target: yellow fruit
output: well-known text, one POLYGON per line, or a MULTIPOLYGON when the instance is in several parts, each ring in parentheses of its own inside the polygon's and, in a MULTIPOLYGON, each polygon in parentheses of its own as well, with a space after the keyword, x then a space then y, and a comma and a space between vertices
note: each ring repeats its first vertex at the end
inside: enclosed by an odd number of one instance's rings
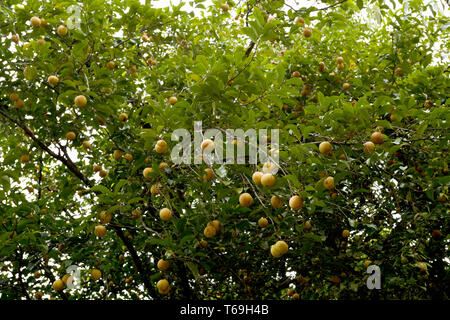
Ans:
POLYGON ((94 172, 98 172, 103 169, 102 168, 100 165, 94 165, 93 170, 94 172))
POLYGON ((77 107, 82 107, 86 105, 87 104, 87 100, 85 96, 84 95, 80 95, 75 97, 74 102, 77 107))
POLYGON ((281 208, 284 204, 282 200, 276 196, 275 195, 271 197, 271 205, 276 209, 277 209, 281 208))
POLYGON ((221 5, 221 9, 225 12, 227 12, 229 9, 229 5, 225 3, 221 5))
POLYGON ((95 227, 94 232, 95 235, 100 238, 104 237, 106 234, 106 229, 103 225, 99 225, 95 227))
POLYGON ((323 184, 325 188, 325 189, 329 190, 333 190, 335 186, 334 183, 334 178, 332 177, 328 177, 324 180, 323 184))
POLYGON ((21 163, 28 163, 30 160, 30 158, 28 154, 25 154, 21 156, 20 159, 21 163))
POLYGON ((305 21, 304 20, 303 18, 299 17, 298 16, 295 20, 295 23, 298 25, 303 25, 305 21))
POLYGON ((11 41, 15 42, 16 43, 20 42, 19 41, 19 36, 15 34, 14 33, 11 37, 11 41))
POLYGON ((338 64, 342 64, 344 61, 343 57, 339 57, 337 58, 336 59, 336 63, 338 64))
POLYGON ((58 26, 57 30, 57 34, 61 36, 63 36, 67 34, 67 30, 68 31, 66 26, 62 25, 59 25, 61 26, 58 26))
POLYGON ((217 230, 215 231, 219 232, 221 229, 221 225, 219 220, 214 220, 210 223, 208 224, 211 225, 217 230))
POLYGON ((133 209, 135 210, 132 210, 131 214, 131 218, 135 219, 139 219, 141 217, 142 213, 142 211, 138 209, 133 209))
POLYGON ((67 286, 67 283, 68 279, 72 276, 69 274, 65 274, 62 279, 62 280, 65 286, 66 284, 67 286))
POLYGON ((310 221, 306 221, 304 227, 305 230, 309 230, 311 228, 311 224, 310 221))
POLYGON ((418 262, 417 265, 420 269, 422 272, 426 272, 427 271, 427 267, 426 263, 422 262, 418 262))
POLYGON ((100 170, 99 172, 99 176, 103 178, 107 176, 107 171, 103 170, 100 170))
POLYGON ((371 142, 375 144, 381 144, 385 141, 384 140, 383 136, 381 132, 373 132, 370 139, 371 139, 371 142))
POLYGON ((327 155, 328 155, 332 153, 332 146, 330 142, 324 141, 319 144, 319 149, 320 153, 327 155))
POLYGON ((23 109, 21 108, 25 107, 25 102, 23 100, 19 99, 14 102, 14 106, 18 109, 23 109))
POLYGON ((49 76, 48 79, 48 83, 53 86, 56 86, 54 85, 58 84, 59 80, 57 76, 49 76))
POLYGON ((337 69, 341 71, 344 70, 345 67, 344 64, 341 63, 337 65, 337 69))
POLYGON ((300 77, 300 72, 296 71, 295 70, 292 74, 292 77, 300 77))
POLYGON ((343 230, 342 235, 343 238, 348 238, 350 234, 350 231, 348 230, 343 230))
POLYGON ((36 292, 35 295, 35 299, 40 300, 42 299, 43 293, 39 291, 40 292, 36 292))
POLYGON ((304 28, 303 32, 303 36, 306 38, 307 38, 311 37, 312 33, 312 30, 309 28, 304 28))
POLYGON ((165 271, 169 269, 169 261, 161 259, 160 259, 157 264, 158 269, 162 271, 165 271))
POLYGON ((278 258, 285 254, 288 250, 288 246, 286 242, 281 240, 279 241, 278 241, 273 245, 271 247, 271 253, 274 257, 278 258))
POLYGON ((36 26, 34 27, 40 26, 41 21, 39 17, 33 16, 30 20, 32 26, 36 26))
POLYGON ((365 267, 368 268, 368 267, 372 262, 370 260, 366 260, 364 263, 365 267))
POLYGON ((178 100, 177 99, 175 96, 171 96, 168 101, 170 101, 168 102, 172 105, 176 104, 178 100))
POLYGON ((76 138, 76 134, 73 132, 70 132, 66 133, 66 139, 69 140, 74 140, 76 138))
POLYGON ((162 190, 162 185, 159 183, 152 185, 150 190, 151 192, 151 194, 156 195, 161 194, 162 190))
POLYGON ((92 270, 91 274, 91 278, 95 281, 99 280, 102 276, 102 274, 100 270, 96 269, 92 270))
POLYGON ((170 291, 170 287, 169 283, 166 279, 162 279, 157 282, 157 288, 160 294, 165 295, 170 291))
POLYGON ((198 242, 198 246, 202 248, 206 248, 208 246, 208 242, 206 240, 202 240, 198 242))
POLYGON ((124 122, 128 120, 128 115, 125 113, 121 113, 119 116, 119 120, 122 122, 124 122))
POLYGON ((346 82, 346 83, 343 84, 342 88, 345 90, 349 90, 350 88, 350 84, 346 82))
POLYGON ((112 70, 115 68, 115 62, 113 61, 108 61, 106 65, 107 69, 112 70))
POLYGON ((299 195, 295 195, 291 197, 289 201, 289 206, 290 206, 292 210, 299 210, 301 209, 303 205, 303 201, 301 196, 299 195))
POLYGON ((40 20, 40 27, 43 27, 44 28, 48 26, 48 24, 46 20, 42 18, 40 20))
POLYGON ((89 141, 83 141, 82 145, 84 149, 90 149, 91 147, 91 145, 89 141))
POLYGON ((110 213, 107 214, 105 211, 102 211, 99 216, 100 221, 102 224, 106 224, 109 223, 112 219, 112 214, 110 213))
POLYGON ((275 176, 274 177, 272 173, 265 173, 267 174, 263 174, 263 176, 261 178, 261 185, 265 187, 270 187, 274 185, 276 181, 275 176))
POLYGON ((11 93, 9 96, 10 100, 13 101, 17 101, 19 99, 19 95, 16 93, 11 93))
POLYGON ((242 193, 239 198, 239 201, 240 205, 244 207, 248 207, 252 205, 253 204, 253 200, 252 196, 248 193, 242 193))
POLYGON ((172 215, 173 215, 171 210, 167 208, 162 208, 164 209, 161 209, 159 213, 161 220, 166 221, 170 219, 171 219, 172 215))
POLYGON ((128 153, 124 155, 124 158, 129 161, 132 161, 133 160, 133 156, 130 154, 128 153))
POLYGON ((166 152, 167 152, 167 143, 163 140, 158 140, 155 146, 155 151, 158 153, 162 154, 166 152))
POLYGON ((52 286, 55 291, 59 291, 63 290, 64 286, 64 282, 61 280, 56 280, 54 281, 52 286))
POLYGON ((151 173, 155 172, 154 171, 153 168, 148 167, 143 170, 143 174, 144 178, 149 178, 151 173))
POLYGON ((269 173, 274 174, 277 168, 277 165, 275 163, 271 162, 265 162, 262 169, 263 173, 269 173))
POLYGON ((114 159, 117 160, 121 159, 122 157, 122 151, 120 150, 115 150, 113 154, 114 159))
POLYGON ((205 139, 201 144, 201 148, 203 152, 211 152, 214 148, 214 143, 213 141, 209 139, 205 139))
POLYGON ((259 227, 263 228, 267 226, 268 224, 268 220, 266 218, 262 217, 258 220, 258 223, 259 227))
POLYGON ((252 178, 253 182, 257 185, 261 184, 261 178, 263 175, 263 173, 261 172, 255 172, 254 174, 253 172, 252 178))
POLYGON ((203 176, 203 180, 205 181, 209 181, 213 179, 214 175, 214 173, 212 169, 208 168, 207 168, 204 170, 205 174, 203 176))
POLYGON ((366 154, 370 154, 374 152, 375 148, 375 146, 373 142, 369 141, 363 144, 363 149, 366 154))
POLYGON ((217 232, 215 227, 211 225, 209 225, 204 229, 204 233, 205 237, 210 238, 214 237, 216 233, 217 232))

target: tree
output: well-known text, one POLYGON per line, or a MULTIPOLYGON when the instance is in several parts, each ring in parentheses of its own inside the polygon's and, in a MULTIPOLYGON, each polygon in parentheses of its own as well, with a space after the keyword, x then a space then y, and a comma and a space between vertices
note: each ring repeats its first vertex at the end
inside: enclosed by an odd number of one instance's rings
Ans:
MULTIPOLYGON (((437 10, 438 3, 415 0, 402 3, 377 1, 320 1, 306 8, 286 1, 213 2, 208 8, 196 0, 191 5, 206 14, 200 15, 178 6, 156 8, 138 1, 26 1, 9 0, 1 5, 0 88, 0 183, 0 299, 314 299, 447 299, 450 291, 448 173, 449 117, 448 36, 449 19, 437 10), (202 121, 203 129, 279 129, 279 150, 267 136, 270 152, 279 154, 279 171, 273 175, 272 164, 175 164, 170 153, 178 142, 171 139, 176 128, 194 132, 194 121, 202 121), (374 264, 381 268, 381 291, 366 288, 367 266, 374 264), (75 265, 80 278, 71 289, 69 267, 75 265)), ((218 147, 220 142, 213 139, 202 144, 201 149, 218 147)), ((250 141, 233 140, 237 147, 250 141)))

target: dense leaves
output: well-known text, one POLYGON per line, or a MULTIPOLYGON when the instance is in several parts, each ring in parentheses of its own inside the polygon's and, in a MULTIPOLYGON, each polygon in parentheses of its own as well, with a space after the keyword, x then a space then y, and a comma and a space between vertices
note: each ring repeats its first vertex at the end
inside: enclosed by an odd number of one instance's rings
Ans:
POLYGON ((450 280, 449 251, 449 116, 448 17, 442 3, 419 1, 319 1, 313 6, 303 7, 290 1, 266 1, 226 2, 198 0, 160 9, 135 1, 6 1, 0 5, 0 163, 0 299, 176 299, 185 298, 208 299, 413 299, 448 298, 450 280), (194 121, 202 121, 203 129, 279 129, 279 168, 273 187, 254 183, 253 172, 263 171, 263 164, 212 164, 182 164, 174 164, 169 154, 178 141, 172 141, 172 132, 183 127, 194 135, 194 121), (369 290, 366 285, 368 264, 381 267, 381 290, 369 290), (76 265, 82 278, 73 289, 64 277, 76 265), (63 278, 69 286, 61 290, 53 281, 63 278), (246 202, 239 196, 247 192, 254 201, 246 202), (320 145, 324 141, 331 143, 331 151, 320 145), (289 200, 295 195, 301 196, 301 203, 289 200), (155 149, 158 140, 165 140, 167 148, 161 145, 155 149))

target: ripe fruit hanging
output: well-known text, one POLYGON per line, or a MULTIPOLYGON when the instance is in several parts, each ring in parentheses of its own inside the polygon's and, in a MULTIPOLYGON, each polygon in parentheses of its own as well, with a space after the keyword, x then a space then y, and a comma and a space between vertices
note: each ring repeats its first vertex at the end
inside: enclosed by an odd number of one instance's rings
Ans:
POLYGON ((168 294, 170 290, 170 286, 168 281, 166 279, 162 279, 157 282, 157 288, 160 294, 165 295, 167 295, 168 294))
POLYGON ((261 217, 258 221, 258 226, 262 228, 266 227, 268 225, 268 221, 267 218, 263 217, 261 217))
POLYGON ((96 281, 100 279, 102 276, 102 274, 100 270, 96 269, 94 269, 93 271, 92 269, 91 276, 92 280, 96 281))
POLYGON ((94 232, 95 235, 100 238, 104 237, 106 234, 106 229, 103 225, 99 225, 95 227, 94 232))
POLYGON ((66 139, 71 141, 75 139, 76 138, 76 134, 73 132, 67 132, 66 135, 66 139))
POLYGON ((298 25, 303 25, 305 22, 303 18, 299 17, 298 16, 295 20, 295 23, 298 25))
POLYGON ((335 186, 334 183, 334 178, 332 177, 328 177, 324 180, 323 184, 325 189, 329 190, 333 190, 335 186))
POLYGON ((157 268, 162 271, 164 271, 168 270, 170 265, 169 261, 161 259, 160 259, 157 264, 157 268))
POLYGON ((162 185, 159 183, 155 184, 153 184, 150 189, 151 193, 151 194, 156 195, 161 194, 162 190, 162 185))
POLYGON ((58 292, 63 290, 64 286, 65 286, 63 281, 61 280, 56 280, 54 281, 52 286, 55 291, 59 291, 58 292))
POLYGON ((240 205, 244 207, 248 207, 252 205, 253 204, 253 200, 252 196, 248 193, 242 193, 239 198, 239 201, 240 205))
POLYGON ((292 210, 299 210, 302 208, 303 204, 303 200, 301 196, 299 195, 295 195, 291 197, 289 201, 289 205, 292 210))
POLYGON ((279 242, 278 240, 275 244, 271 246, 270 251, 272 255, 276 258, 278 258, 285 254, 288 250, 288 246, 286 242, 281 240, 279 242))
POLYGON ((364 153, 369 154, 373 153, 375 149, 375 146, 373 142, 369 141, 363 144, 363 147, 364 153))
POLYGON ((115 68, 115 62, 113 61, 108 61, 106 65, 107 69, 112 70, 115 68))
POLYGON ((48 79, 48 83, 53 86, 57 85, 59 81, 58 77, 54 76, 49 76, 48 79))
POLYGON ((263 175, 263 173, 261 172, 254 172, 252 176, 252 181, 257 185, 261 184, 261 178, 263 175))
POLYGON ((61 26, 58 26, 57 30, 57 34, 61 36, 65 36, 67 33, 67 27, 63 25, 59 25, 61 26))
POLYGON ((211 168, 207 168, 204 170, 205 174, 203 176, 203 180, 206 181, 211 181, 213 179, 214 175, 214 173, 212 169, 211 168))
POLYGON ((20 159, 21 163, 28 163, 30 160, 30 158, 28 154, 25 154, 21 156, 20 159))
POLYGON ((339 57, 337 58, 336 59, 336 63, 338 64, 342 64, 344 61, 343 57, 339 57))
POLYGON ((31 25, 36 27, 41 25, 40 24, 41 21, 39 17, 33 16, 30 20, 31 25))
POLYGON ((16 43, 20 42, 19 41, 19 36, 17 34, 13 34, 11 37, 11 41, 15 42, 16 43))
POLYGON ((349 90, 350 88, 350 84, 346 82, 346 83, 343 84, 342 88, 345 90, 349 90))
POLYGON ((155 172, 154 171, 153 168, 148 167, 143 170, 143 174, 144 178, 149 178, 151 173, 155 172))
POLYGON ((275 209, 279 209, 280 208, 284 205, 283 201, 276 196, 275 195, 271 197, 271 204, 275 209))
POLYGON ((163 140, 158 140, 155 146, 155 151, 158 153, 162 154, 166 152, 167 152, 167 143, 163 140))
POLYGON ((261 185, 265 187, 270 187, 274 185, 276 181, 275 176, 274 177, 272 173, 265 173, 267 174, 263 174, 263 176, 261 178, 261 185))
POLYGON ((330 142, 325 141, 320 143, 319 148, 320 153, 324 154, 325 155, 330 155, 332 152, 332 146, 330 142))
POLYGON ((311 37, 312 33, 312 30, 311 29, 307 27, 308 28, 304 28, 303 32, 303 36, 306 38, 307 38, 311 37))
POLYGON ((85 96, 84 95, 80 95, 76 97, 75 96, 74 102, 77 107, 83 107, 87 104, 87 100, 85 96))
POLYGON ((166 221, 167 221, 171 218, 173 214, 171 210, 167 208, 162 208, 164 209, 161 209, 159 213, 161 220, 166 221))
POLYGON ((381 144, 385 141, 384 140, 383 136, 381 132, 373 132, 370 138, 372 143, 377 144, 381 144))
POLYGON ((14 102, 14 106, 18 109, 21 109, 25 107, 25 102, 23 100, 19 99, 18 99, 14 102))
POLYGON ((201 144, 201 150, 204 152, 211 152, 214 148, 214 143, 213 141, 209 139, 205 139, 201 144))
POLYGON ((344 231, 343 229, 342 236, 344 238, 348 238, 350 235, 350 231, 346 229, 344 231))
POLYGON ((126 122, 128 119, 128 115, 125 113, 121 113, 119 116, 119 120, 122 122, 126 122))
POLYGON ((217 231, 215 227, 211 225, 207 225, 204 230, 204 236, 208 238, 210 238, 214 237, 217 231))
POLYGON ((175 96, 171 96, 168 101, 170 101, 168 102, 172 105, 176 104, 178 100, 177 99, 175 96))
POLYGON ((113 158, 116 160, 120 160, 122 157, 122 151, 120 150, 115 150, 113 154, 113 158))
POLYGON ((227 12, 229 9, 229 5, 226 3, 225 3, 221 5, 221 9, 225 12, 227 12))

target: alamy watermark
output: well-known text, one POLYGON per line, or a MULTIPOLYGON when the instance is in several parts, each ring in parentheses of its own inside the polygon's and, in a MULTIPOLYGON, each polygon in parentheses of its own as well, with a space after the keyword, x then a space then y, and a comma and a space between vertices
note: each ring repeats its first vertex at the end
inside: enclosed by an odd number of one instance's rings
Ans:
POLYGON ((368 278, 366 282, 367 288, 370 290, 377 289, 381 289, 381 272, 379 266, 375 265, 369 265, 367 268, 366 272, 371 275, 368 278))

